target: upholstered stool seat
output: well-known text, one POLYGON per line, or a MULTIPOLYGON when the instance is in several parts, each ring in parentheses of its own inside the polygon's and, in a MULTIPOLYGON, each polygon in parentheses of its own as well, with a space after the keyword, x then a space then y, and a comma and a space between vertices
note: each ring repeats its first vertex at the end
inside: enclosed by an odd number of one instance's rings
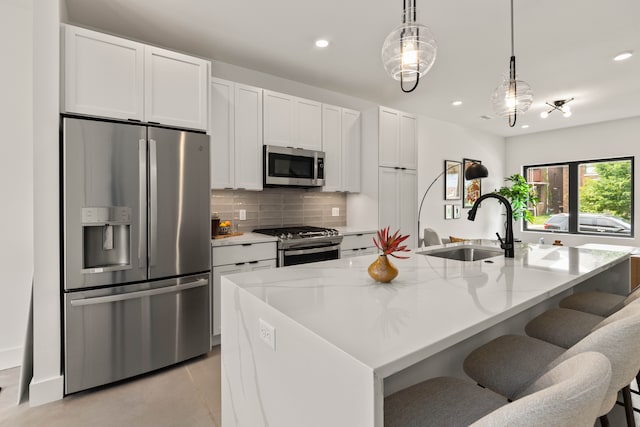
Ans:
POLYGON ((633 304, 616 316, 604 320, 604 324, 598 327, 567 349, 533 337, 512 335, 501 336, 474 350, 464 361, 464 370, 472 379, 498 393, 513 399, 517 398, 524 389, 546 370, 552 368, 573 355, 587 351, 597 351, 608 357, 612 366, 612 377, 610 386, 598 415, 604 416, 609 412, 615 403, 618 391, 629 384, 640 367, 640 304, 633 304))
POLYGON ((519 399, 511 403, 504 397, 464 380, 444 377, 431 379, 400 391, 385 398, 384 409, 384 427, 471 426, 477 427, 486 426, 526 425, 563 426, 585 426, 593 424, 597 416, 597 412, 608 387, 611 374, 611 367, 607 358, 601 354, 593 352, 579 354, 561 363, 539 378, 523 391, 519 399))
POLYGON ((586 292, 579 292, 571 295, 560 301, 559 306, 563 308, 567 308, 581 311, 606 317, 614 313, 638 298, 640 298, 640 291, 635 291, 626 296, 606 292, 596 291, 588 291, 586 292))

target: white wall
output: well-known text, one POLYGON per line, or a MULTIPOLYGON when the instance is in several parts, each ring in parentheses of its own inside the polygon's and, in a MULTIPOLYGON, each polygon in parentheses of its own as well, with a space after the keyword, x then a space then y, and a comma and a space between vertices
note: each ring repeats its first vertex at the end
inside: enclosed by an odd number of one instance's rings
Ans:
POLYGON ((61 374, 60 271, 59 206, 59 136, 59 86, 60 17, 63 12, 64 0, 38 2, 33 12, 33 77, 34 185, 34 285, 33 328, 33 376, 29 389, 29 403, 33 406, 63 398, 63 378, 61 374))
MULTIPOLYGON (((420 116, 419 120, 418 167, 418 204, 430 184, 444 169, 444 160, 452 160, 461 161, 466 158, 482 161, 489 171, 489 176, 482 180, 482 194, 489 193, 502 186, 503 179, 505 175, 504 162, 504 138, 451 123, 420 116)), ((462 206, 462 200, 444 200, 444 178, 440 176, 426 196, 420 217, 421 228, 433 228, 443 238, 451 236, 466 238, 479 238, 496 239, 495 233, 499 232, 504 237, 504 218, 502 214, 504 210, 497 200, 484 200, 474 222, 467 220, 468 209, 462 209, 461 219, 444 220, 444 207, 447 203, 462 206)))
POLYGON ((33 160, 32 103, 32 0, 1 0, 0 5, 0 50, 5 58, 0 69, 0 82, 2 97, 0 104, 0 126, 2 133, 0 144, 0 192, 3 200, 0 215, 1 238, 0 257, 0 370, 21 365, 33 269, 33 160))
POLYGON ((522 166, 527 165, 544 163, 630 156, 636 156, 634 190, 635 238, 622 238, 594 236, 582 236, 566 234, 555 234, 531 231, 523 232, 518 229, 515 233, 527 242, 537 242, 541 236, 549 243, 553 239, 561 239, 565 245, 572 246, 587 243, 596 243, 640 246, 640 222, 637 218, 640 214, 639 204, 640 200, 640 175, 637 162, 640 158, 640 117, 605 122, 553 131, 536 133, 517 137, 511 137, 506 139, 506 174, 522 173, 522 166))

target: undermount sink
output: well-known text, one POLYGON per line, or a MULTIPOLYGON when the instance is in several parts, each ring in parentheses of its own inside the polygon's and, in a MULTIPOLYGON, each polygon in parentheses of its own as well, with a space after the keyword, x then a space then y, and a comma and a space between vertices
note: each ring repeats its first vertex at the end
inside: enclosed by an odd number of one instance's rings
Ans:
POLYGON ((467 246, 459 246, 450 248, 438 249, 430 251, 419 252, 418 254, 443 258, 462 261, 476 261, 498 256, 504 255, 504 251, 500 249, 494 248, 467 246))

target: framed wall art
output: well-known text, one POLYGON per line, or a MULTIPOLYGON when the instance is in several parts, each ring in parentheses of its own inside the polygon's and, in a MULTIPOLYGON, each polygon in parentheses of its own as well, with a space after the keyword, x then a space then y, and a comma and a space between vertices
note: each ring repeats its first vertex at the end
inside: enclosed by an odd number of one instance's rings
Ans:
MULTIPOLYGON (((472 207, 475 202, 481 195, 481 181, 478 177, 477 179, 469 180, 464 179, 463 194, 463 207, 468 208, 472 207)), ((471 165, 474 163, 481 163, 481 161, 469 159, 463 159, 464 171, 471 165)))
POLYGON ((445 205, 445 219, 453 219, 453 205, 445 205))
POLYGON ((458 161, 446 160, 444 161, 445 185, 444 192, 445 196, 445 200, 461 200, 462 178, 462 163, 458 161))
POLYGON ((460 218, 461 216, 461 206, 459 205, 454 205, 453 208, 453 218, 456 219, 460 218))

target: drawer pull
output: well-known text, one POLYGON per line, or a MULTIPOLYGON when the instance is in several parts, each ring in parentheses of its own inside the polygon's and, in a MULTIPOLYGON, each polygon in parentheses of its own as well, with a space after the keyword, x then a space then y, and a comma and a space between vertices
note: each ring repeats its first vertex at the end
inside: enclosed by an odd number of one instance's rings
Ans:
POLYGON ((240 266, 245 264, 245 262, 240 262, 235 264, 236 266, 240 266))
POLYGON ((252 246, 252 243, 243 243, 242 246, 252 246))

